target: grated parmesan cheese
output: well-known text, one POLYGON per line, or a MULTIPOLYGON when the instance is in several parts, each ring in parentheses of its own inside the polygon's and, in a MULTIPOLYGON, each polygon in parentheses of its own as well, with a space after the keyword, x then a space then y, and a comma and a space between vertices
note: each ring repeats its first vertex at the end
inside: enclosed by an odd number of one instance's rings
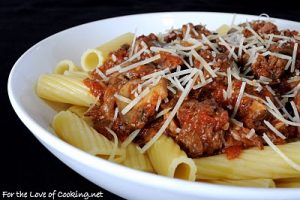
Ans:
POLYGON ((285 107, 281 101, 276 97, 275 98, 276 102, 279 104, 280 108, 284 113, 287 117, 288 116, 289 119, 293 120, 293 118, 287 111, 285 107))
POLYGON ((205 60, 194 50, 191 51, 191 52, 194 57, 201 62, 201 63, 208 72, 212 77, 217 77, 216 73, 215 73, 205 60))
POLYGON ((200 88, 212 82, 213 80, 214 79, 211 78, 207 79, 204 83, 200 83, 194 86, 193 89, 195 90, 200 88))
POLYGON ((113 55, 112 53, 111 57, 114 63, 115 62, 117 61, 117 58, 114 53, 113 55))
POLYGON ((139 95, 128 104, 121 112, 124 116, 127 112, 128 112, 143 98, 150 92, 150 90, 148 86, 145 90, 144 89, 140 95, 139 95))
POLYGON ((174 79, 176 86, 179 90, 183 91, 184 89, 180 82, 177 78, 178 77, 174 77, 174 79))
POLYGON ((139 133, 141 129, 136 129, 138 130, 135 130, 131 133, 130 134, 121 145, 122 148, 125 148, 136 138, 139 133))
POLYGON ((187 96, 192 88, 195 81, 195 79, 191 79, 188 83, 181 95, 177 102, 175 106, 166 120, 162 126, 153 138, 151 138, 151 140, 144 145, 142 149, 141 149, 143 153, 152 146, 155 142, 163 133, 169 125, 169 123, 170 123, 177 112, 184 100, 187 96))
MULTIPOLYGON (((231 48, 229 44, 221 37, 219 37, 220 42, 221 40, 220 44, 225 46, 229 52, 231 52, 231 48)), ((237 61, 238 59, 238 58, 234 51, 232 51, 232 57, 235 58, 233 59, 237 61)), ((233 47, 232 47, 233 49, 235 48, 233 47)))
POLYGON ((131 45, 130 54, 129 52, 129 57, 132 57, 135 47, 136 38, 137 36, 136 31, 137 33, 137 29, 136 27, 134 34, 135 32, 134 37, 131 45))
POLYGON ((255 129, 252 128, 247 134, 246 137, 247 139, 251 139, 255 134, 255 129))
POLYGON ((162 100, 160 95, 157 101, 156 108, 155 106, 155 111, 158 111, 162 100))
POLYGON ((269 86, 267 85, 265 86, 270 93, 275 96, 276 95, 275 91, 269 86))
POLYGON ((300 122, 299 112, 298 111, 294 101, 290 101, 290 103, 292 107, 294 113, 295 119, 296 122, 300 122))
POLYGON ((169 68, 166 68, 166 69, 159 71, 146 75, 142 77, 141 76, 141 80, 146 80, 150 78, 155 78, 159 76, 164 76, 165 74, 170 72, 169 68))
POLYGON ((115 157, 118 145, 118 138, 116 133, 111 129, 107 127, 105 127, 108 132, 113 136, 114 140, 114 142, 112 150, 108 159, 108 160, 112 161, 114 158, 115 157))
POLYGON ((254 31, 250 25, 249 25, 245 28, 248 29, 259 41, 263 44, 264 44, 264 40, 254 31))
POLYGON ((210 41, 204 34, 201 34, 201 35, 203 39, 205 44, 206 43, 210 48, 211 46, 211 48, 214 52, 219 53, 219 52, 210 41))
POLYGON ((242 39, 240 41, 238 52, 238 57, 241 58, 243 50, 243 44, 245 39, 243 36, 242 39))
POLYGON ((96 66, 95 70, 98 75, 105 81, 108 81, 108 77, 97 67, 96 66))
POLYGON ((264 121, 265 125, 273 132, 279 137, 283 139, 286 139, 286 136, 285 136, 279 131, 269 122, 265 120, 264 121))
POLYGON ((296 59, 297 55, 298 43, 294 43, 294 47, 292 57, 291 72, 294 72, 295 68, 296 59))
POLYGON ((236 114, 238 110, 241 100, 243 96, 244 91, 246 84, 246 82, 242 82, 242 86, 241 86, 237 100, 235 105, 234 110, 232 114, 231 118, 235 118, 234 117, 236 114))
POLYGON ((230 121, 237 126, 242 127, 243 127, 243 122, 241 122, 233 118, 230 118, 230 121))
POLYGON ((116 93, 115 95, 114 93, 114 97, 121 101, 129 104, 131 101, 132 100, 128 98, 123 96, 116 93))
POLYGON ((300 171, 300 165, 299 165, 286 156, 277 146, 273 143, 272 142, 268 136, 264 133, 262 137, 269 146, 284 160, 287 164, 293 168, 298 171, 300 171))
POLYGON ((299 75, 295 75, 297 76, 292 77, 288 80, 286 81, 289 83, 300 81, 300 76, 299 75))
POLYGON ((139 66, 147 64, 159 59, 160 59, 160 54, 158 54, 154 56, 141 61, 125 67, 120 69, 119 72, 122 73, 133 69, 139 66))
POLYGON ((158 118, 164 115, 169 112, 172 108, 167 108, 163 110, 158 113, 155 118, 157 119, 158 118))
POLYGON ((151 49, 150 50, 154 52, 160 52, 161 51, 169 53, 173 55, 178 56, 176 53, 176 50, 174 49, 162 48, 153 46, 149 48, 151 49))
POLYGON ((169 86, 167 86, 168 91, 169 90, 174 94, 176 94, 176 90, 173 88, 169 86))
POLYGON ((227 87, 227 93, 226 97, 228 97, 225 99, 230 98, 231 98, 233 92, 232 89, 232 81, 231 72, 231 68, 229 68, 231 67, 227 68, 227 82, 228 86, 227 87))
POLYGON ((119 111, 118 107, 116 107, 114 113, 113 122, 117 119, 119 111))

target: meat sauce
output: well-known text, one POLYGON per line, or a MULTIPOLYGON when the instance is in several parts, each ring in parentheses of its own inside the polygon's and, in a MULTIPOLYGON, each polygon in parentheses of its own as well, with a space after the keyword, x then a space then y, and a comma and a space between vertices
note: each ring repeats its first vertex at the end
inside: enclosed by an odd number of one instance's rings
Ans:
MULTIPOLYGON (((177 80, 164 74, 157 80, 150 75, 168 69, 172 73, 188 69, 192 66, 203 72, 203 77, 194 78, 194 85, 202 83, 202 79, 213 79, 197 89, 192 89, 182 103, 164 133, 175 141, 191 158, 195 158, 225 153, 228 159, 235 159, 241 154, 243 149, 254 147, 263 148, 265 143, 261 136, 265 133, 274 144, 283 144, 292 139, 300 138, 300 128, 288 125, 279 120, 269 112, 269 107, 265 104, 267 96, 280 109, 279 99, 290 115, 294 114, 287 101, 294 101, 299 113, 300 109, 300 90, 293 97, 281 99, 281 96, 298 87, 300 81, 290 82, 290 78, 299 76, 300 62, 300 48, 297 49, 295 61, 295 73, 285 69, 288 63, 284 56, 293 56, 294 47, 296 40, 287 41, 274 37, 269 45, 263 46, 267 54, 258 53, 254 59, 245 51, 239 52, 238 48, 231 51, 216 37, 214 32, 208 30, 203 26, 189 23, 162 36, 151 34, 147 36, 143 35, 136 38, 135 48, 126 43, 118 50, 112 53, 102 66, 97 67, 103 72, 126 61, 130 56, 130 52, 136 53, 146 44, 148 49, 136 59, 126 63, 124 67, 142 60, 146 60, 159 54, 160 58, 152 62, 141 65, 122 73, 116 72, 108 76, 109 80, 104 82, 95 70, 91 72, 90 77, 84 80, 84 84, 90 88, 91 94, 99 99, 98 103, 90 108, 86 114, 92 119, 95 129, 109 139, 114 138, 105 128, 110 127, 117 135, 122 143, 136 128, 141 130, 133 142, 142 147, 153 138, 160 129, 169 115, 170 111, 160 116, 158 114, 166 110, 172 110, 178 101, 183 92, 184 86, 194 76, 190 76, 186 81, 183 75, 178 76, 177 80), (210 41, 216 47, 217 53, 209 44, 195 50, 212 69, 217 72, 217 76, 213 76, 199 59, 187 55, 189 47, 194 46, 191 42, 197 40, 202 41, 204 36, 211 37, 210 41), (151 79, 149 92, 141 99, 125 114, 120 113, 128 104, 115 97, 116 93, 132 101, 139 96, 146 87, 141 86, 151 79), (243 79, 231 76, 232 86, 229 85, 228 74, 228 69, 233 70, 235 66, 240 73, 250 68, 247 73, 243 74, 243 79), (242 97, 239 103, 234 119, 231 119, 240 94, 241 86, 244 79, 248 80, 242 97), (281 138, 266 126, 265 121, 267 121, 284 135, 286 139, 281 138), (168 49, 168 51, 151 51, 151 47, 155 47, 168 49), (182 82, 182 88, 178 87, 176 81, 182 82), (227 91, 230 86, 232 92, 230 96, 227 91), (256 133, 249 137, 251 131, 256 133), (237 55, 237 59, 233 57, 233 53, 237 55), (183 49, 174 51, 178 47, 183 49), (239 124, 233 123, 235 119, 239 124), (111 59, 113 54, 116 59, 111 59), (276 53, 283 55, 278 57, 276 53), (147 75, 151 76, 146 79, 147 75)), ((243 29, 240 33, 244 38, 252 38, 254 33, 245 27, 249 26, 266 41, 271 34, 292 37, 298 36, 298 31, 279 30, 274 23, 262 21, 255 21, 250 23, 238 25, 243 29)), ((230 30, 231 35, 236 30, 230 30)))

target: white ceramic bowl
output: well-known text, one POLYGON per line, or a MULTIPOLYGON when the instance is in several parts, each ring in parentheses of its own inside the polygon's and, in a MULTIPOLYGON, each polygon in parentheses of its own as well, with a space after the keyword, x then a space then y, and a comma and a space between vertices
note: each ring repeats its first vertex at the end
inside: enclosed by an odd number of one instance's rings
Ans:
MULTIPOLYGON (((300 189, 269 189, 247 188, 224 186, 195 182, 191 182, 173 179, 130 169, 90 155, 66 143, 58 138, 52 131, 50 124, 55 113, 42 99, 38 98, 35 92, 35 85, 39 75, 53 71, 55 64, 59 61, 66 58, 70 59, 79 64, 79 60, 82 52, 88 48, 94 47, 116 36, 129 31, 133 32, 137 28, 139 34, 147 34, 151 32, 157 33, 173 27, 181 27, 182 24, 189 22, 206 24, 208 28, 213 30, 223 24, 230 24, 234 14, 196 12, 173 12, 169 13, 161 13, 134 15, 114 18, 102 20, 78 26, 61 32, 49 37, 33 46, 21 56, 15 64, 10 74, 8 85, 8 89, 10 100, 17 114, 23 122, 43 145, 58 158, 74 170, 92 182, 112 192, 125 198, 134 199, 200 199, 204 200, 227 199, 262 199, 266 200, 289 199, 300 199, 300 189)), ((273 19, 280 28, 288 28, 300 30, 300 23, 285 20, 273 19)), ((248 20, 258 19, 258 16, 242 15, 237 15, 235 22, 238 23, 248 20)))

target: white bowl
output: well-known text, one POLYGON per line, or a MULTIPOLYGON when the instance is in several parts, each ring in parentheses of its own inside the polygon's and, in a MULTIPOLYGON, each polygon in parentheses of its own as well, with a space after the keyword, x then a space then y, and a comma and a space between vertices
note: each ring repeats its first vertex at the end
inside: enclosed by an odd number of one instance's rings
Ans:
MULTIPOLYGON (((127 168, 90 155, 72 146, 61 140, 53 133, 50 124, 55 113, 48 105, 35 94, 35 86, 39 75, 46 73, 52 72, 55 65, 58 61, 67 58, 72 60, 79 64, 80 57, 84 50, 94 47, 116 36, 129 31, 133 32, 137 28, 138 34, 147 34, 151 32, 155 33, 162 32, 172 27, 181 27, 182 24, 190 22, 197 24, 201 23, 206 24, 208 28, 213 30, 223 24, 230 24, 233 18, 233 14, 199 12, 171 12, 169 13, 161 13, 134 15, 114 18, 97 21, 75 27, 61 32, 49 37, 33 46, 20 57, 11 71, 8 83, 8 91, 11 102, 17 114, 24 123, 41 143, 58 158, 74 170, 92 182, 116 194, 129 199, 203 199, 211 200, 220 199, 262 199, 266 200, 289 199, 300 199, 300 189, 267 189, 232 187, 195 182, 191 182, 168 178, 127 168)), ((300 23, 285 20, 273 19, 280 28, 287 28, 300 30, 300 23)), ((258 19, 258 16, 242 15, 236 15, 235 23, 239 23, 248 20, 258 19)))

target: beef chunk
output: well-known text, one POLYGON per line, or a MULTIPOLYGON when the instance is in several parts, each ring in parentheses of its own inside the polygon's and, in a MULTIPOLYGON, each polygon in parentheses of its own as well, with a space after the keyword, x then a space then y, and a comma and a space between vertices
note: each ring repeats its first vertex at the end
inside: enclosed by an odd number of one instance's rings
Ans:
POLYGON ((276 80, 281 77, 284 72, 285 65, 287 64, 287 60, 279 58, 275 56, 263 57, 265 56, 259 55, 256 61, 252 66, 253 73, 258 77, 262 76, 270 78, 274 80, 276 80))
POLYGON ((205 100, 201 102, 194 100, 186 100, 182 105, 178 111, 177 116, 181 129, 180 133, 174 138, 190 157, 198 157, 202 155, 213 155, 217 151, 219 151, 222 147, 222 137, 223 131, 227 129, 229 124, 228 121, 229 119, 227 111, 218 106, 214 101, 210 100, 205 100))

